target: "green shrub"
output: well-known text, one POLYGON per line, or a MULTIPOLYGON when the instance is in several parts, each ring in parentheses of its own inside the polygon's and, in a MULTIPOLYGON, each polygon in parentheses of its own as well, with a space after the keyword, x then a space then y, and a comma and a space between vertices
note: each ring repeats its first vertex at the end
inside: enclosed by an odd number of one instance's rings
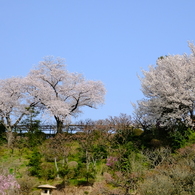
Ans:
POLYGON ((30 159, 28 166, 30 167, 29 170, 31 175, 34 176, 40 177, 41 175, 41 154, 36 150, 34 150, 30 159))
POLYGON ((48 163, 43 163, 40 165, 40 169, 39 176, 40 177, 45 180, 52 180, 56 178, 57 174, 56 170, 54 166, 54 164, 48 163))

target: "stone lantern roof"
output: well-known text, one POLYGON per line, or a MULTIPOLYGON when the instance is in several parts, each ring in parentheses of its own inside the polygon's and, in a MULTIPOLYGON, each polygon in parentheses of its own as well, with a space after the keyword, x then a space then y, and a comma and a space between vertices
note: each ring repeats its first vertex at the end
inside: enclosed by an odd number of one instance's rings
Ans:
POLYGON ((41 195, 52 195, 52 193, 53 189, 57 188, 54 186, 48 185, 50 184, 44 184, 46 185, 41 185, 36 188, 38 188, 42 190, 41 195))
POLYGON ((42 185, 38 186, 38 188, 45 189, 55 189, 57 187, 53 186, 49 185, 50 184, 44 184, 46 185, 42 185))

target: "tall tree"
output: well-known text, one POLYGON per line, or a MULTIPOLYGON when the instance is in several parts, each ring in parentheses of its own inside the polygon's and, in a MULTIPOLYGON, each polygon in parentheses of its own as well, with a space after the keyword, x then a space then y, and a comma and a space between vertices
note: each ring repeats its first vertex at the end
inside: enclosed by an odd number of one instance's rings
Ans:
POLYGON ((143 123, 146 121, 150 123, 155 123, 161 125, 167 125, 171 123, 175 123, 180 122, 184 123, 188 126, 193 126, 195 103, 195 47, 192 43, 188 43, 192 53, 189 55, 185 54, 181 55, 171 55, 159 58, 157 61, 156 66, 150 66, 148 71, 143 71, 144 77, 139 79, 141 79, 142 91, 146 98, 138 102, 138 106, 135 111, 139 119, 143 123))
POLYGON ((61 134, 62 130, 63 124, 68 117, 74 116, 81 112, 81 108, 85 106, 93 108, 96 108, 97 105, 104 103, 105 89, 101 81, 85 80, 82 74, 75 73, 71 73, 67 71, 64 64, 64 60, 59 58, 55 59, 52 57, 48 57, 43 60, 39 64, 35 69, 31 70, 28 76, 30 80, 33 89, 31 94, 35 98, 40 101, 43 106, 44 111, 55 117, 57 128, 57 132, 61 134))
POLYGON ((0 80, 0 92, 1 90, 0 97, 0 123, 6 128, 7 132, 8 145, 10 146, 12 142, 13 136, 12 137, 13 128, 20 122, 24 115, 28 114, 30 108, 36 105, 36 103, 33 98, 28 95, 29 89, 26 78, 20 78, 12 77, 14 78, 3 79, 5 80, 0 80))

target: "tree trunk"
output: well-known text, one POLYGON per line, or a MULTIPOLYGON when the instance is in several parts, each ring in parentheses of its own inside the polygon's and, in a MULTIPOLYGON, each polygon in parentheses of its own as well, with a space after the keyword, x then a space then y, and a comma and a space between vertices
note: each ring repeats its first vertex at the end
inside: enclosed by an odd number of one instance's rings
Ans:
POLYGON ((87 175, 86 173, 87 184, 89 181, 89 159, 88 150, 86 150, 86 169, 87 175))
POLYGON ((63 131, 62 130, 63 126, 63 122, 61 121, 57 121, 57 133, 62 133, 63 131))
POLYGON ((57 178, 61 178, 59 176, 58 170, 59 171, 58 165, 57 164, 57 160, 55 156, 54 161, 57 174, 57 178))
POLYGON ((56 117, 55 116, 57 127, 57 133, 62 133, 63 123, 63 122, 56 117))
POLYGON ((10 148, 12 146, 14 139, 13 132, 11 131, 7 131, 6 136, 8 144, 8 148, 10 148))

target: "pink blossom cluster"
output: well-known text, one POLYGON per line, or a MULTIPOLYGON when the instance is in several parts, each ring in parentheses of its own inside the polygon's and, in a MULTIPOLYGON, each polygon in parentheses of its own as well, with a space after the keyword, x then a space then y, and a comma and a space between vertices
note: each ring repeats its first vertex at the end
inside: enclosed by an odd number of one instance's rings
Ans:
POLYGON ((9 175, 5 176, 6 175, 0 175, 0 194, 2 195, 6 195, 6 192, 10 191, 8 190, 12 190, 19 189, 20 187, 20 186, 17 182, 14 176, 13 175, 9 175))
POLYGON ((107 161, 106 165, 112 167, 113 167, 118 160, 116 157, 111 156, 107 158, 107 161))

